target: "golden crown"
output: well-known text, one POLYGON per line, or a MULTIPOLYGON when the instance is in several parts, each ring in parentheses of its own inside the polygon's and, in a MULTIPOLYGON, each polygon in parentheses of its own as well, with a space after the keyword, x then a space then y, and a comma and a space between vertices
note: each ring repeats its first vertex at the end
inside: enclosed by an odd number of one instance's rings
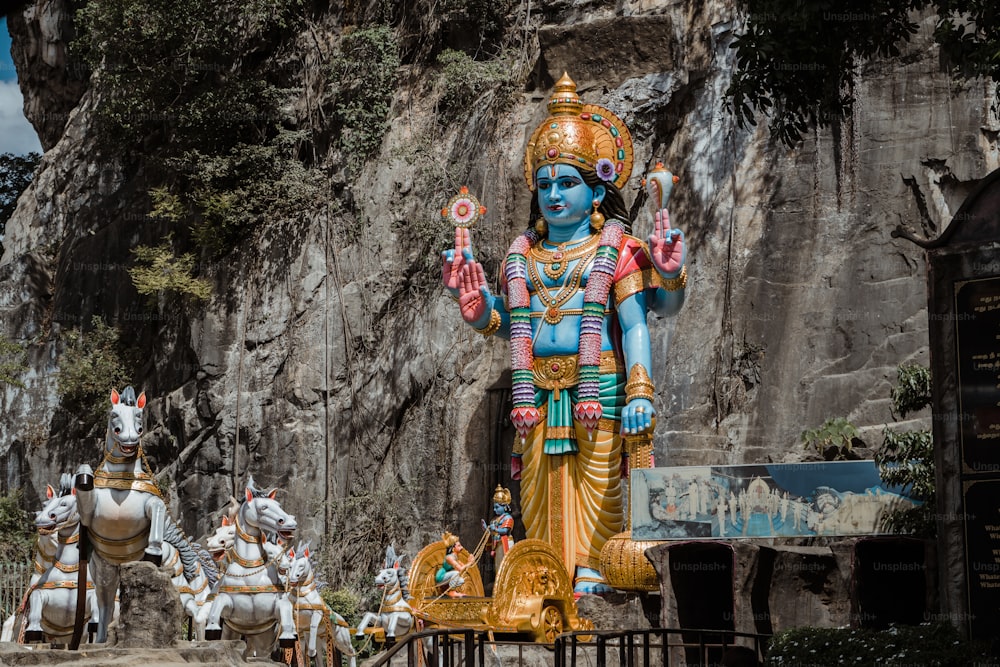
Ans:
POLYGON ((447 531, 442 534, 442 541, 446 548, 450 548, 459 542, 459 537, 447 531))
POLYGON ((493 496, 493 502, 508 505, 511 503, 511 494, 509 490, 498 485, 493 496))
POLYGON ((535 173, 539 166, 547 164, 566 164, 596 172, 601 179, 622 188, 630 175, 634 160, 632 139, 627 127, 614 113, 601 106, 581 103, 575 84, 565 72, 556 84, 548 105, 549 115, 534 131, 526 147, 525 160, 525 178, 530 189, 535 190, 535 173))

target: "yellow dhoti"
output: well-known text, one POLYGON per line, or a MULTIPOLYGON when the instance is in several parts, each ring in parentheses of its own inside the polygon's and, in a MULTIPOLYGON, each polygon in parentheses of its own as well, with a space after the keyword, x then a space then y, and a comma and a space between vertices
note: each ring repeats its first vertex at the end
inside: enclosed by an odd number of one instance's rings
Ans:
MULTIPOLYGON (((623 498, 621 478, 621 443, 619 413, 624 401, 624 378, 612 353, 602 355, 601 400, 604 415, 591 437, 572 417, 572 405, 576 399, 575 385, 553 383, 537 385, 536 402, 542 415, 542 422, 529 432, 522 449, 521 509, 527 537, 547 541, 562 556, 571 577, 576 566, 598 569, 601 549, 608 540, 623 529, 623 498)), ((551 357, 535 360, 548 369, 554 366, 551 357)))

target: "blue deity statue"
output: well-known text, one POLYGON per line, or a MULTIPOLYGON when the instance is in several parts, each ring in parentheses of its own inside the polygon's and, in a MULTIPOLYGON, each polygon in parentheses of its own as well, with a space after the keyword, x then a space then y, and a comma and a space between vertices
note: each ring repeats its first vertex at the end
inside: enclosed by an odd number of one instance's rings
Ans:
POLYGON ((646 318, 650 310, 662 315, 675 314, 683 305, 687 276, 683 233, 671 228, 665 207, 654 213, 654 229, 646 242, 631 235, 631 224, 621 191, 631 172, 633 161, 632 137, 620 119, 604 108, 580 102, 574 83, 564 74, 548 103, 549 116, 536 128, 525 150, 525 178, 533 193, 530 223, 507 252, 499 297, 491 292, 482 266, 473 255, 469 229, 457 227, 454 248, 443 252, 443 283, 458 301, 463 319, 483 335, 509 339, 513 380, 513 420, 519 436, 514 448, 512 478, 521 480, 520 505, 527 537, 548 541, 563 559, 579 593, 602 593, 610 590, 599 570, 601 547, 623 527, 622 476, 628 474, 622 451, 622 436, 649 433, 655 416, 650 339, 646 318))

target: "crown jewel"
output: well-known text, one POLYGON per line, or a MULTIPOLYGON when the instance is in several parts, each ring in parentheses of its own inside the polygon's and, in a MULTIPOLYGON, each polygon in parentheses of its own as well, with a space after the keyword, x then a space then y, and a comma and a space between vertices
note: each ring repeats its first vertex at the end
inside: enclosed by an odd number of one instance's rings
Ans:
POLYGON ((549 115, 534 131, 526 148, 525 161, 525 177, 530 189, 535 190, 535 172, 539 166, 547 164, 567 164, 577 168, 597 172, 602 179, 621 188, 629 177, 633 164, 633 146, 629 130, 614 113, 598 105, 583 104, 578 96, 575 84, 565 72, 556 84, 548 104, 549 115))

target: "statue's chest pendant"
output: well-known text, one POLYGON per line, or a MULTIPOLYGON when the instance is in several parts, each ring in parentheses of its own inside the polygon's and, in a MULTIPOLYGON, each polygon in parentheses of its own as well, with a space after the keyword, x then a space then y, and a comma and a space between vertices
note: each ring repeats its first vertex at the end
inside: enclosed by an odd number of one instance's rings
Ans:
POLYGON ((563 319, 563 312, 558 307, 552 306, 545 309, 544 319, 548 324, 553 325, 557 324, 563 319))
POLYGON ((543 264, 543 271, 548 278, 555 281, 560 279, 565 273, 569 262, 565 257, 564 252, 558 251, 552 254, 552 262, 543 264))

